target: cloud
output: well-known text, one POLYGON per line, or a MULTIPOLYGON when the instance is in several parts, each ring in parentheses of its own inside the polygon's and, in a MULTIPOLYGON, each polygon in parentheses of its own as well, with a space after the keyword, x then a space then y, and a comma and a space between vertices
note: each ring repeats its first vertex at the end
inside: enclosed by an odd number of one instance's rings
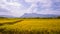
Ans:
MULTIPOLYGON (((19 3, 18 2, 7 2, 7 0, 2 0, 2 1, 0 1, 1 3, 0 3, 0 8, 5 9, 10 11, 8 11, 10 15, 16 16, 15 17, 18 17, 25 13, 24 12, 22 12, 23 10, 22 11, 20 7, 22 7, 22 5, 19 3)), ((5 11, 3 12, 5 16, 5 13, 4 13, 5 11)), ((1 11, 1 10, 0 10, 1 11)), ((1 12, 0 12, 1 13, 1 12)), ((6 13, 7 13, 7 12, 6 13)))
POLYGON ((59 12, 60 14, 60 1, 59 3, 60 0, 55 0, 57 1, 53 0, 55 1, 47 0, 25 0, 26 2, 31 3, 31 5, 28 10, 29 11, 33 12, 33 13, 46 14, 59 14, 60 16, 59 12))
POLYGON ((6 15, 8 15, 6 14, 7 12, 9 16, 10 15, 15 16, 15 17, 19 17, 23 15, 25 13, 32 13, 45 14, 60 14, 60 1, 59 3, 60 0, 55 0, 57 1, 53 0, 54 1, 50 0, 0 0, 0 8, 1 8, 0 12, 1 16, 3 14, 6 15), (2 10, 3 10, 4 11, 2 11, 2 10), (1 13, 2 12, 2 14, 1 13))
POLYGON ((31 3, 31 5, 28 9, 28 11, 34 12, 38 12, 39 9, 39 11, 43 10, 50 9, 51 5, 51 1, 49 0, 44 0, 46 1, 42 0, 24 0, 28 3, 31 3))

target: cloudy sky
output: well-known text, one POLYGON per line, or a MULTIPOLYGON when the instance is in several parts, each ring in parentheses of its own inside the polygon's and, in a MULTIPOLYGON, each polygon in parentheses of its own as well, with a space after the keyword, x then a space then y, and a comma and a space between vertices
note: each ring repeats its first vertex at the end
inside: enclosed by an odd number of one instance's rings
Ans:
POLYGON ((0 0, 0 15, 8 15, 18 17, 22 16, 24 13, 31 13, 44 14, 51 14, 60 15, 60 0, 0 0))

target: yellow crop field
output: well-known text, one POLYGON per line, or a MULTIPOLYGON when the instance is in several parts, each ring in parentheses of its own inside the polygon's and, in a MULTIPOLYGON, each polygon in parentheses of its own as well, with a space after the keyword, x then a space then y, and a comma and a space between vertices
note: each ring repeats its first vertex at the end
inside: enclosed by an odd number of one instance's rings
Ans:
POLYGON ((0 33, 3 34, 60 34, 60 19, 0 19, 0 33))

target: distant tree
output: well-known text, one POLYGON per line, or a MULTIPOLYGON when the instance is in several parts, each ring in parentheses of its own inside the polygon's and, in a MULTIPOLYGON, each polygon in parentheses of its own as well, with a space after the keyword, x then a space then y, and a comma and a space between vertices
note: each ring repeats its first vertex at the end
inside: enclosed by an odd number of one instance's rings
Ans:
POLYGON ((56 17, 60 19, 60 16, 56 17))
POLYGON ((0 17, 0 19, 7 19, 7 17, 0 17))

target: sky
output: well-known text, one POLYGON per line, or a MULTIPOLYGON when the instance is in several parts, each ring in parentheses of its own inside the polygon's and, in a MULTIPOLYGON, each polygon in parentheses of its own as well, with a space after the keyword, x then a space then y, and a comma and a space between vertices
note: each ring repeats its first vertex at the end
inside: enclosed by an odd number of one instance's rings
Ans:
POLYGON ((0 0, 0 15, 7 15, 17 17, 19 17, 25 14, 26 13, 31 13, 44 14, 51 14, 60 15, 60 0, 0 0))

